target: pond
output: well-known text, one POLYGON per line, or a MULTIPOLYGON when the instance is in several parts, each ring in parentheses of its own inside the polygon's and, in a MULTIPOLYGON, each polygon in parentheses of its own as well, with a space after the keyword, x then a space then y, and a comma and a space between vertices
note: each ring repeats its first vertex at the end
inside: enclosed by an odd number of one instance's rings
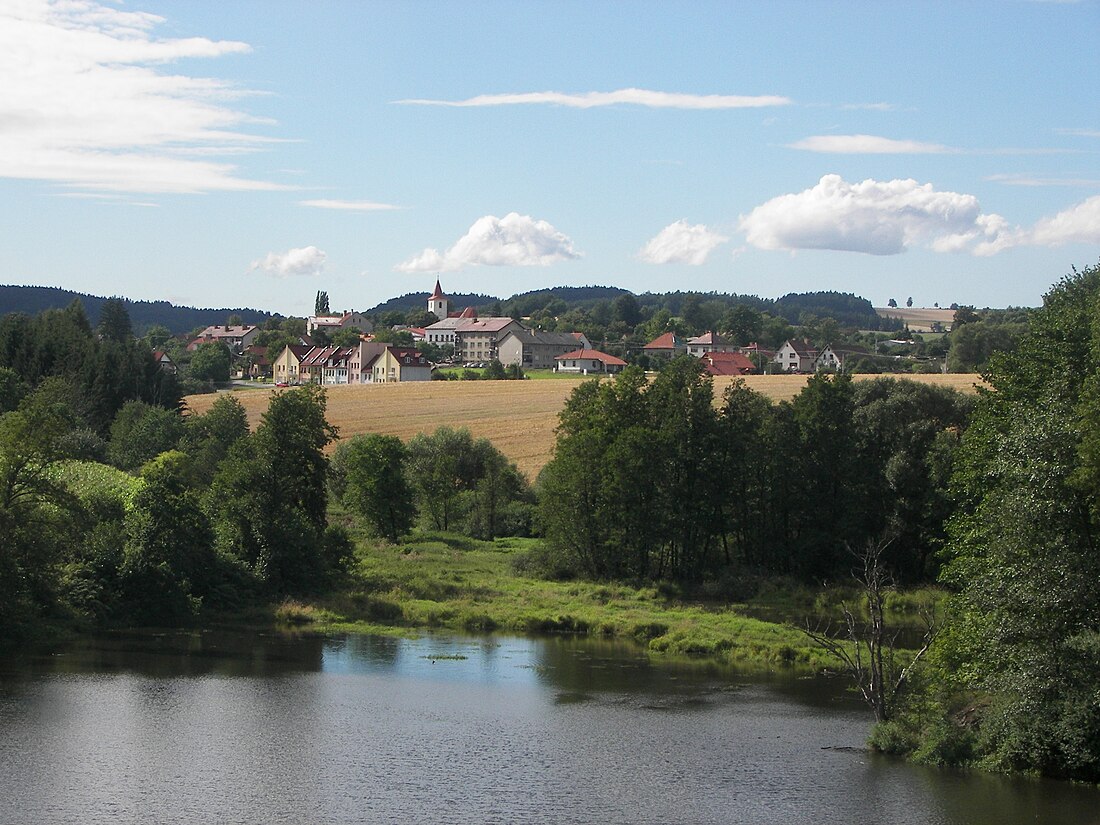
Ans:
POLYGON ((1100 823, 1100 791, 1057 783, 924 768, 863 751, 870 716, 835 679, 749 675, 711 665, 657 665, 636 647, 586 639, 428 636, 413 640, 363 635, 326 637, 208 631, 116 634, 82 641, 50 653, 0 662, 0 822, 317 823, 418 822, 631 823, 984 823, 1100 823))

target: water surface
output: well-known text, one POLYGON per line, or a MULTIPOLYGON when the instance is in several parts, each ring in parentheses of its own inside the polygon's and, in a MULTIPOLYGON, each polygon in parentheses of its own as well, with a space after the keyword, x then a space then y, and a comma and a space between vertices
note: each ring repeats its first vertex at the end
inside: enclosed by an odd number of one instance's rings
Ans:
POLYGON ((1100 823, 1100 791, 1061 784, 922 768, 861 750, 870 725, 867 713, 836 680, 749 676, 715 666, 658 667, 635 647, 589 640, 430 636, 415 640, 358 635, 330 638, 207 632, 113 635, 75 644, 56 654, 0 663, 0 823, 77 822, 247 823, 500 822, 567 823, 998 823, 1100 823))

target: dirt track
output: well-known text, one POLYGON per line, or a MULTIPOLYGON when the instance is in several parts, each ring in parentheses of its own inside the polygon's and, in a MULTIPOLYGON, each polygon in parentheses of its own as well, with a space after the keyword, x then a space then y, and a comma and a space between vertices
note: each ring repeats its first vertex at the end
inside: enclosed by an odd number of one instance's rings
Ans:
MULTIPOLYGON (((430 432, 442 425, 468 428, 474 437, 487 437, 532 480, 552 454, 557 417, 568 396, 581 380, 558 379, 518 381, 444 381, 392 384, 327 387, 327 418, 339 428, 341 438, 368 432, 390 434, 406 439, 420 432, 430 432)), ((747 376, 745 384, 777 401, 792 399, 807 381, 807 375, 747 376)), ((251 425, 255 427, 267 405, 271 390, 237 390, 235 394, 247 411, 251 425)), ((975 375, 920 375, 911 379, 971 392, 980 378, 975 375)), ((194 413, 203 413, 213 403, 214 395, 189 396, 185 402, 194 413)), ((716 400, 734 379, 718 377, 715 381, 716 400)), ((857 380, 876 376, 856 376, 857 380)))

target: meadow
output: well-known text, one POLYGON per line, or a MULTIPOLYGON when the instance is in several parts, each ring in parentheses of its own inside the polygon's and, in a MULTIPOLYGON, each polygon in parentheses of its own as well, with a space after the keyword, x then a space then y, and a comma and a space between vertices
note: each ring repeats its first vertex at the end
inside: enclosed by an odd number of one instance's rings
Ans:
MULTIPOLYGON (((420 432, 431 432, 440 426, 466 427, 475 438, 488 438, 532 481, 552 456, 558 416, 569 394, 585 377, 552 380, 498 381, 440 381, 327 387, 327 419, 338 427, 342 439, 365 432, 394 435, 406 440, 420 432)), ((794 398, 809 379, 807 375, 754 375, 743 378, 747 386, 777 402, 794 398)), ((905 379, 947 387, 972 394, 982 378, 972 374, 904 375, 905 379)), ((267 406, 270 391, 240 390, 234 393, 243 405, 254 429, 267 406)), ((214 394, 189 396, 184 400, 190 411, 200 415, 208 409, 216 398, 214 394)), ((718 376, 714 382, 716 404, 735 378, 718 376)), ((856 380, 872 379, 874 375, 855 375, 856 380)))

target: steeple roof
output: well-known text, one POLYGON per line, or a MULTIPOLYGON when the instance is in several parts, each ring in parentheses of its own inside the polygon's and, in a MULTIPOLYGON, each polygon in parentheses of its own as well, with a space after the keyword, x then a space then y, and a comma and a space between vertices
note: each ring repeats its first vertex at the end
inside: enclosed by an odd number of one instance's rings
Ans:
POLYGON ((428 300, 444 299, 446 298, 441 289, 440 283, 437 277, 435 285, 434 291, 428 300))

